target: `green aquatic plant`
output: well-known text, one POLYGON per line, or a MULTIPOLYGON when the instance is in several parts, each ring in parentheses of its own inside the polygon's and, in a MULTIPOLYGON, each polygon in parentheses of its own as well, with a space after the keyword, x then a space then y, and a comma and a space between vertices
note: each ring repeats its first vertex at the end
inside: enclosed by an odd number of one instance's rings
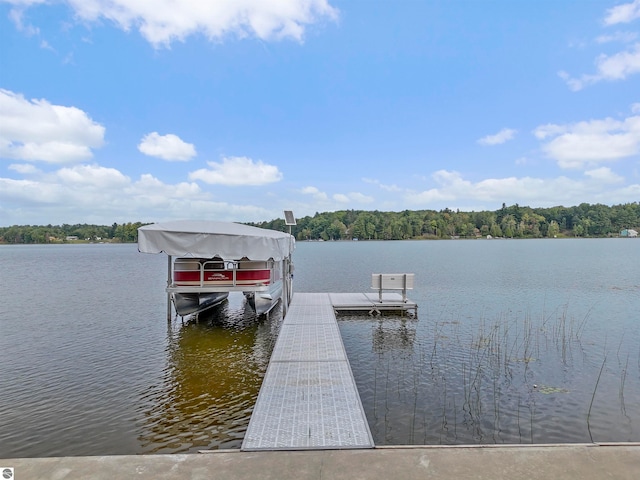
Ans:
POLYGON ((522 363, 528 363, 537 361, 537 358, 531 357, 527 357, 523 358, 512 358, 511 361, 522 363))
POLYGON ((564 388, 542 385, 534 385, 534 390, 542 394, 549 395, 549 394, 562 393, 569 393, 569 390, 564 388))

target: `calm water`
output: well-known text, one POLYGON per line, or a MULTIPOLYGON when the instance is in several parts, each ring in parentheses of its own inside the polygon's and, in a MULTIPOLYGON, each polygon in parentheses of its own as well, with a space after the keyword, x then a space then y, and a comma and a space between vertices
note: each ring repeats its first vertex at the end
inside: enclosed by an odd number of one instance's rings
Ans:
MULTIPOLYGON (((418 318, 341 316, 340 328, 376 444, 524 443, 640 441, 640 240, 532 240, 297 243, 295 291, 368 291, 371 272, 415 272, 417 285, 409 297, 419 304, 418 318)), ((166 322, 166 256, 138 254, 135 245, 81 245, 73 246, 0 246, 0 457, 193 452, 202 449, 240 447, 281 320, 278 309, 269 320, 257 320, 244 306, 241 296, 235 296, 198 323, 166 322)))

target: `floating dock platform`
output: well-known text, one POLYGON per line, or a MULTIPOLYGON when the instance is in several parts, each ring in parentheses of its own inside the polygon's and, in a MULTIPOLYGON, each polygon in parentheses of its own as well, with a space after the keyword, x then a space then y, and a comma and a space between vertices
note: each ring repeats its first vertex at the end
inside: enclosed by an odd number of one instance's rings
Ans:
POLYGON ((413 314, 417 316, 417 304, 407 299, 403 299, 402 295, 398 293, 384 292, 380 293, 328 293, 332 305, 336 312, 363 311, 367 312, 371 315, 380 314, 383 312, 396 312, 403 313, 413 311, 413 314))

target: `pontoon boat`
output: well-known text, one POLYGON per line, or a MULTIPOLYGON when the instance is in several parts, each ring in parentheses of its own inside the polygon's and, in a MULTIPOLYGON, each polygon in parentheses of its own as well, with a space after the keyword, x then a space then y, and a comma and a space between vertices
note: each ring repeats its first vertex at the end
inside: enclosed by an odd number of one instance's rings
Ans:
POLYGON ((144 253, 157 253, 164 252, 168 254, 168 278, 167 282, 168 308, 172 302, 178 316, 196 314, 219 304, 227 298, 230 292, 243 292, 249 304, 259 316, 268 313, 282 297, 287 307, 291 299, 292 293, 291 283, 292 275, 291 257, 295 244, 291 234, 234 223, 184 220, 148 225, 138 228, 138 250, 144 253))

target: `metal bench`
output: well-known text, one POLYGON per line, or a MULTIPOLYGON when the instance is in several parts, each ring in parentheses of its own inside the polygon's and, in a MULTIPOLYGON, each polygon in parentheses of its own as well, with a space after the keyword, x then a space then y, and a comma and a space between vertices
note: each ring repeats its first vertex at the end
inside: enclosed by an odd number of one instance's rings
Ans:
POLYGON ((402 290, 402 296, 403 302, 407 302, 407 298, 406 294, 407 290, 414 288, 414 280, 415 274, 411 273, 395 274, 374 274, 372 276, 372 289, 378 290, 379 294, 379 302, 382 303, 382 296, 383 290, 402 290))

